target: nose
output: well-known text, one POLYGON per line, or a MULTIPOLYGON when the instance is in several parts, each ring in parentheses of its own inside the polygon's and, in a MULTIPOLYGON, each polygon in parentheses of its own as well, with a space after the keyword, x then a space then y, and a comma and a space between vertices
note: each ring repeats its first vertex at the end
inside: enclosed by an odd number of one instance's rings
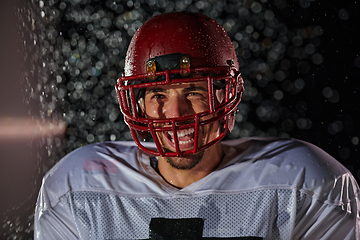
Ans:
POLYGON ((166 118, 174 118, 178 117, 185 116, 192 114, 192 109, 188 102, 186 98, 184 98, 179 95, 174 95, 176 96, 171 96, 164 106, 163 109, 163 113, 166 118))

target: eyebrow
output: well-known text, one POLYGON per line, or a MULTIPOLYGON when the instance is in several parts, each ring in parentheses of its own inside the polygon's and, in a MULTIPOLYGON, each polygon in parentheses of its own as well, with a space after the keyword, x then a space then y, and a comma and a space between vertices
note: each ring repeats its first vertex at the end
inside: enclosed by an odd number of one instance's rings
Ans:
POLYGON ((146 89, 145 93, 151 92, 149 93, 158 92, 165 92, 166 90, 162 88, 153 88, 149 89, 146 89))
MULTIPOLYGON (((189 87, 184 89, 184 92, 201 91, 208 92, 206 91, 208 90, 203 87, 191 86, 189 87)), ((146 90, 146 93, 163 92, 165 92, 169 90, 159 87, 156 88, 151 88, 146 90)))
POLYGON ((185 92, 198 91, 203 91, 208 92, 206 91, 208 90, 203 87, 198 87, 192 86, 188 88, 185 88, 184 90, 185 92))

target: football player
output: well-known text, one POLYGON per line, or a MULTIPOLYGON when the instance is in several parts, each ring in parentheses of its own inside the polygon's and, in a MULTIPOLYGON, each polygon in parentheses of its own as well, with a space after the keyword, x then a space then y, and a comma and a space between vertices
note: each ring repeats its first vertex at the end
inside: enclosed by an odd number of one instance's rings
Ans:
POLYGON ((359 188, 352 174, 338 162, 316 146, 295 139, 259 138, 246 138, 224 142, 219 142, 234 126, 236 110, 244 90, 237 59, 232 42, 222 27, 209 17, 196 13, 181 12, 158 15, 145 22, 134 35, 127 51, 124 76, 119 79, 116 86, 121 110, 135 142, 108 142, 89 145, 70 153, 54 166, 45 176, 36 207, 35 222, 35 239, 199 239, 203 238, 252 239, 360 239, 359 203, 359 188))

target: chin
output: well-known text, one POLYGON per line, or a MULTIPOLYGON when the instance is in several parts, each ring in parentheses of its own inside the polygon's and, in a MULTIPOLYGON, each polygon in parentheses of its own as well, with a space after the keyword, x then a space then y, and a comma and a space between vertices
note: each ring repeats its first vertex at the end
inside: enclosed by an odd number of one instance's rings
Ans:
POLYGON ((198 165, 201 161, 204 155, 205 150, 197 153, 179 157, 166 157, 167 162, 173 167, 180 170, 189 170, 193 168, 198 165))

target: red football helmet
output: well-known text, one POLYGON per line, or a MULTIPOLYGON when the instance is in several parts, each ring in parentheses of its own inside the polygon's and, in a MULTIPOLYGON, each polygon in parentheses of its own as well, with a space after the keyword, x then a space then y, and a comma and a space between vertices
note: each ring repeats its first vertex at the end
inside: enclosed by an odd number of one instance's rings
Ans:
POLYGON ((235 51, 231 41, 224 29, 216 22, 207 16, 197 13, 179 12, 159 15, 152 18, 143 24, 132 38, 127 52, 124 76, 118 79, 116 87, 121 109, 126 123, 129 127, 134 140, 140 149, 151 154, 161 156, 179 156, 195 153, 204 150, 218 142, 223 138, 227 132, 232 130, 235 120, 235 112, 240 101, 244 88, 235 51), (209 108, 205 111, 189 115, 172 118, 151 119, 146 117, 141 110, 141 102, 146 88, 173 84, 199 82, 197 81, 207 81, 209 108), (207 124, 212 124, 219 121, 221 130, 216 138, 204 143, 199 138, 199 130, 207 124), (193 143, 193 149, 183 151, 180 147, 179 132, 185 129, 192 133, 193 143), (176 150, 168 151, 164 148, 158 135, 165 132, 171 135, 176 150), (152 136, 157 149, 148 148, 139 140, 146 140, 147 136, 152 136))

